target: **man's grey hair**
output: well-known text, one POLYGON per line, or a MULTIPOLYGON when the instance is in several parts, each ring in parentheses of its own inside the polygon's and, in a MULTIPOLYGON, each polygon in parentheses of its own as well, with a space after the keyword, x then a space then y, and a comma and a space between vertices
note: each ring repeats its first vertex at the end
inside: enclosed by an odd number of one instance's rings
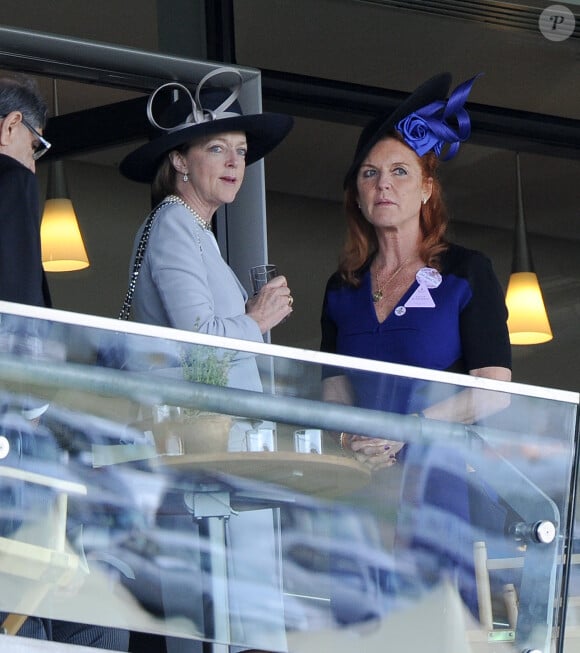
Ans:
POLYGON ((47 105, 44 99, 41 95, 34 80, 24 75, 18 75, 13 77, 4 77, 0 78, 0 116, 5 116, 14 111, 20 111, 28 122, 34 127, 44 129, 47 119, 48 110, 47 105))

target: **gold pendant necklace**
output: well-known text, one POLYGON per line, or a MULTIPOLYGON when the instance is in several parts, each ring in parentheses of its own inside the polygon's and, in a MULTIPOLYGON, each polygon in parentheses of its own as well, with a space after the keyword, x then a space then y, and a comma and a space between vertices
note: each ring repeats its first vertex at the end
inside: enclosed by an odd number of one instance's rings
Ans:
POLYGON ((406 265, 410 259, 406 259, 394 272, 382 286, 379 283, 379 275, 378 266, 375 272, 375 277, 376 285, 377 289, 372 293, 372 299, 375 304, 380 302, 384 298, 383 289, 387 286, 392 282, 399 273, 406 265))

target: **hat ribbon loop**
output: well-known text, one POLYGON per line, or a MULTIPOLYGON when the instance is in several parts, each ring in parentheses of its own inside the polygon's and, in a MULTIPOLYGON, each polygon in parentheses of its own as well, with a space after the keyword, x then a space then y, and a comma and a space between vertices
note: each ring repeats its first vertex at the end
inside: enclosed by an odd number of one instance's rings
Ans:
POLYGON ((432 149, 439 158, 445 146, 449 146, 447 151, 441 160, 446 161, 452 158, 458 151, 460 142, 467 140, 471 133, 470 118, 464 106, 474 82, 483 73, 479 73, 469 80, 459 85, 451 94, 447 101, 435 101, 412 113, 397 123, 396 128, 401 134, 408 145, 421 157, 432 149), (455 128, 448 123, 451 119, 457 123, 455 128))
POLYGON ((222 67, 212 70, 202 78, 197 86, 194 98, 188 88, 178 82, 169 82, 157 88, 150 97, 147 104, 147 116, 151 125, 158 129, 169 133, 198 124, 231 117, 239 117, 239 113, 226 111, 238 98, 243 82, 241 73, 234 68, 222 67), (155 97, 161 90, 168 88, 183 91, 189 98, 191 103, 192 111, 187 117, 184 123, 171 127, 164 127, 158 123, 153 115, 152 105, 155 97), (230 94, 215 110, 204 109, 201 103, 200 92, 207 81, 216 76, 223 74, 234 74, 237 78, 236 82, 230 89, 230 94))

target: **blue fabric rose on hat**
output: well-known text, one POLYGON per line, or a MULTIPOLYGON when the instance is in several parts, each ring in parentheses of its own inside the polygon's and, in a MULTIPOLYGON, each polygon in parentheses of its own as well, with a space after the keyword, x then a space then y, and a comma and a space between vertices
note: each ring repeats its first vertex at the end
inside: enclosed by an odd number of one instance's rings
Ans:
POLYGON ((431 150, 443 160, 449 160, 455 155, 459 147, 460 142, 467 140, 471 132, 470 119, 464 106, 474 81, 479 77, 480 73, 457 87, 452 93, 447 101, 436 101, 429 104, 408 115, 397 123, 395 128, 400 133, 407 144, 416 152, 418 156, 422 156, 431 150), (441 157, 444 147, 446 148, 445 156, 441 157))
POLYGON ((413 113, 408 116, 397 123, 396 128, 402 136, 407 144, 420 156, 422 156, 433 149, 439 157, 441 150, 441 143, 437 136, 432 130, 428 122, 416 113, 413 113))

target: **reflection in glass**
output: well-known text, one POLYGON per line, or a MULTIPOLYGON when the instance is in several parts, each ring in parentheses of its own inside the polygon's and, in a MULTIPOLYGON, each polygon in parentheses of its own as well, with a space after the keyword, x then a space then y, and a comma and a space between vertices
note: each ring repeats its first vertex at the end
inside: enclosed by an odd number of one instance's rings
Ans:
MULTIPOLYGON (((476 388, 473 395, 486 404, 497 395, 503 408, 476 424, 446 423, 414 416, 325 403, 320 400, 321 363, 282 357, 269 345, 252 352, 233 352, 254 358, 260 370, 275 370, 275 395, 183 378, 180 353, 196 345, 227 352, 228 341, 188 333, 189 343, 173 341, 151 329, 147 335, 65 323, 3 314, 0 329, 0 429, 0 539, 1 611, 163 635, 177 647, 201 639, 272 651, 337 650, 355 634, 365 651, 383 651, 386 632, 399 648, 427 646, 430 640, 471 643, 493 637, 519 649, 527 646, 545 650, 554 643, 565 574, 562 554, 570 539, 570 491, 577 412, 577 396, 516 387, 505 402, 505 386, 476 388), (396 437, 408 444, 393 466, 372 470, 342 452, 336 434, 342 431, 375 437, 396 437), (219 437, 208 421, 198 432, 186 415, 222 417, 227 427, 219 437), (308 451, 297 454, 295 434, 311 435, 308 451), (422 618, 422 629, 409 627, 422 618)), ((407 376, 385 364, 370 372, 367 361, 340 360, 348 372, 364 375, 367 383, 440 397, 470 389, 473 379, 438 373, 435 380, 414 369, 407 376)))

